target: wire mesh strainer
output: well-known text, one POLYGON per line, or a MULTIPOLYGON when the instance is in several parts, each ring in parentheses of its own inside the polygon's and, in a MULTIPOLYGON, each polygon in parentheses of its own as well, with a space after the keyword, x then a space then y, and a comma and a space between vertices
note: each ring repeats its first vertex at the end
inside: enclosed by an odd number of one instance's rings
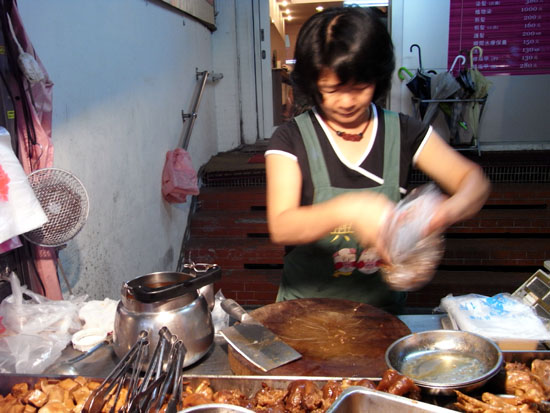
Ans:
POLYGON ((89 205, 87 192, 80 180, 70 173, 64 170, 55 168, 43 168, 28 174, 28 180, 36 196, 48 219, 46 223, 41 227, 32 231, 25 233, 24 237, 33 243, 41 246, 54 247, 61 246, 77 235, 82 228, 88 216, 89 205))

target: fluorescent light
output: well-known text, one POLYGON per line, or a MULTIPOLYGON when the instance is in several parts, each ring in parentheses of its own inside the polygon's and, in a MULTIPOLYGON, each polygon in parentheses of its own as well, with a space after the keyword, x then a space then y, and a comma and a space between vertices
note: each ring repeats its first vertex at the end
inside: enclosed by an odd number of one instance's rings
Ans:
POLYGON ((323 11, 324 9, 324 7, 319 5, 319 6, 316 7, 316 11, 319 12, 323 11))

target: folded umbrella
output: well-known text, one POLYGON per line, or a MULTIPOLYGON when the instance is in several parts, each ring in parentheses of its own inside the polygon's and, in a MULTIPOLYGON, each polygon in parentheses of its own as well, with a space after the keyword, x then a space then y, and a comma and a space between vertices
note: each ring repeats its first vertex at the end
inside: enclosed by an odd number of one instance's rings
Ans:
MULTIPOLYGON (((398 77, 402 80, 406 80, 402 73, 404 72, 408 75, 409 79, 406 85, 414 97, 423 100, 430 99, 431 93, 430 89, 430 85, 431 77, 422 73, 418 73, 414 76, 406 67, 401 67, 398 71, 398 77)), ((427 103, 420 102, 420 113, 423 117, 428 104, 427 103)))
MULTIPOLYGON (((465 60, 465 56, 459 55, 455 60, 449 71, 442 72, 437 74, 431 78, 430 86, 431 96, 431 100, 446 99, 453 97, 457 92, 461 90, 461 86, 452 74, 455 64, 460 57, 465 60)), ((423 118, 423 125, 429 125, 438 113, 439 102, 430 102, 423 118)))
MULTIPOLYGON (((419 67, 414 76, 406 67, 401 67, 398 71, 398 76, 402 81, 406 80, 402 73, 404 72, 408 75, 409 79, 406 85, 414 97, 420 100, 430 99, 431 95, 430 86, 431 76, 423 71, 421 57, 420 46, 414 43, 410 48, 411 53, 414 47, 417 47, 419 52, 419 67)), ((418 107, 421 118, 423 118, 428 105, 426 102, 419 102, 418 107)))
POLYGON ((470 51, 470 67, 468 71, 473 84, 473 94, 469 97, 475 100, 466 104, 464 108, 464 119, 466 122, 472 135, 472 139, 477 139, 477 135, 479 127, 479 123, 481 112, 484 102, 480 101, 488 96, 489 89, 492 83, 479 71, 473 63, 473 54, 476 49, 479 51, 479 58, 482 58, 483 50, 478 46, 474 46, 470 51))

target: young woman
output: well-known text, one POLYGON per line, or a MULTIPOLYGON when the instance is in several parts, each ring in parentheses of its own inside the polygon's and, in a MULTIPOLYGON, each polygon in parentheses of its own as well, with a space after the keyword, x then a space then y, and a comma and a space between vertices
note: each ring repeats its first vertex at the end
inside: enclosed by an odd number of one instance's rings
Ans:
POLYGON ((480 167, 457 153, 430 127, 423 127, 420 121, 405 115, 386 111, 375 103, 388 92, 395 65, 391 39, 386 28, 371 10, 356 7, 330 9, 314 15, 303 26, 298 36, 295 52, 296 63, 292 76, 296 93, 312 108, 277 128, 270 141, 266 156, 267 192, 267 215, 271 241, 291 247, 286 255, 282 279, 277 300, 311 297, 341 298, 368 303, 392 312, 399 312, 405 301, 405 294, 388 289, 381 279, 378 266, 381 261, 388 260, 386 249, 378 236, 381 227, 397 202, 407 191, 409 173, 413 167, 420 169, 436 182, 449 196, 439 207, 429 226, 429 232, 441 231, 458 221, 472 216, 482 207, 489 193, 489 184, 480 167))

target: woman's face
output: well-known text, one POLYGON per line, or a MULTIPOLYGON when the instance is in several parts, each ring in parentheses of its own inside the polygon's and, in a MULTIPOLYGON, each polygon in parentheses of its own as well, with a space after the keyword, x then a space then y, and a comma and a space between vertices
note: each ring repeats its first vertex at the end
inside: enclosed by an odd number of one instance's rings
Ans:
POLYGON ((323 69, 317 82, 318 89, 322 97, 321 109, 326 118, 334 123, 350 128, 356 127, 367 119, 368 114, 367 109, 371 102, 374 94, 375 88, 375 84, 350 82, 342 84, 336 73, 328 69, 323 69))

